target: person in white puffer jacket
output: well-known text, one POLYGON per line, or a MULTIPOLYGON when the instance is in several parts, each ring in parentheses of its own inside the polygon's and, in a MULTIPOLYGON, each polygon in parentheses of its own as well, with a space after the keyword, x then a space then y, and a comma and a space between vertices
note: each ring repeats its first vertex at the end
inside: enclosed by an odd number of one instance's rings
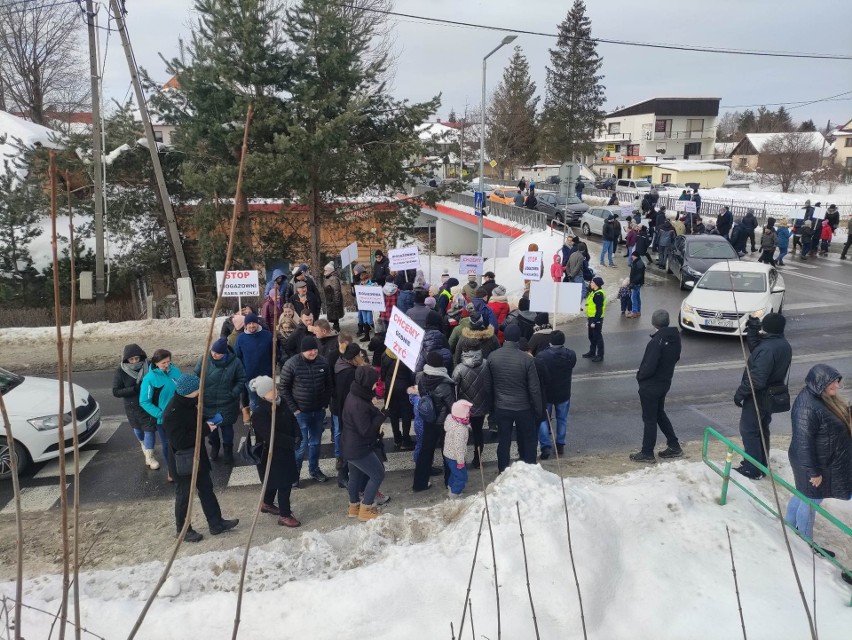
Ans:
POLYGON ((459 498, 466 485, 468 476, 465 459, 470 428, 470 414, 472 403, 466 400, 459 400, 452 404, 451 413, 447 417, 444 424, 445 434, 443 452, 449 499, 459 498))

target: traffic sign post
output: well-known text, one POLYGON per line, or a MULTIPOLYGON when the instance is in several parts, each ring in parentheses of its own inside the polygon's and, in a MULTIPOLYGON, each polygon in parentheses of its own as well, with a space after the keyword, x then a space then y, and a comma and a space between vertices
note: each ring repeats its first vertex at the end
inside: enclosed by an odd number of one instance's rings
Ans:
POLYGON ((474 194, 474 205, 475 211, 477 216, 482 216, 483 211, 484 207, 484 192, 480 191, 476 191, 474 194))

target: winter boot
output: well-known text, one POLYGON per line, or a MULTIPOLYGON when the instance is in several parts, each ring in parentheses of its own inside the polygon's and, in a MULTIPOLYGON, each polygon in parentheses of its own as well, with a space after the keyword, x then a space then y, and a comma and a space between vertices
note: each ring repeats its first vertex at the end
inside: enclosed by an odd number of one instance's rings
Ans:
MULTIPOLYGON (((194 529, 190 528, 184 537, 184 541, 188 543, 192 543, 199 542, 203 539, 203 535, 195 531, 194 529)), ((176 534, 179 535, 180 531, 176 534)))
POLYGON ((629 454, 629 459, 635 462, 646 463, 656 463, 656 459, 653 453, 651 454, 647 454, 640 452, 636 453, 629 454))
POLYGON ((153 470, 156 470, 160 468, 160 466, 154 455, 153 449, 143 449, 145 459, 147 467, 153 470))
POLYGON ((234 460, 233 459, 233 445, 223 445, 222 448, 224 453, 223 458, 223 463, 227 465, 233 465, 234 460))
POLYGON ((364 503, 359 503, 360 506, 358 516, 359 521, 364 522, 374 519, 380 516, 380 512, 378 506, 374 504, 368 505, 362 504, 364 503))
POLYGON ((349 503, 347 514, 347 518, 359 518, 360 508, 361 505, 359 501, 355 503, 349 503))
POLYGON ((220 522, 214 525, 210 525, 209 528, 211 535, 218 535, 224 532, 232 529, 238 525, 240 519, 233 519, 229 520, 223 519, 220 522))
POLYGON ((481 465, 481 463, 478 450, 476 450, 474 454, 473 458, 470 464, 470 468, 473 469, 479 469, 481 465))
POLYGON ((339 321, 334 321, 332 324, 333 330, 339 333, 340 331, 340 326, 339 321))
POLYGON ((677 458, 683 456, 683 449, 678 445, 674 447, 667 447, 666 449, 659 451, 657 455, 661 458, 677 458))
POLYGON ((364 332, 363 336, 360 340, 360 342, 369 342, 370 338, 370 336, 371 326, 365 324, 364 327, 364 332))
POLYGON ((219 440, 212 440, 212 438, 209 442, 210 446, 209 453, 209 457, 211 461, 217 461, 219 458, 219 449, 220 445, 219 440))
POLYGON ((359 323, 358 326, 358 330, 355 337, 359 337, 363 335, 365 326, 363 323, 359 323))

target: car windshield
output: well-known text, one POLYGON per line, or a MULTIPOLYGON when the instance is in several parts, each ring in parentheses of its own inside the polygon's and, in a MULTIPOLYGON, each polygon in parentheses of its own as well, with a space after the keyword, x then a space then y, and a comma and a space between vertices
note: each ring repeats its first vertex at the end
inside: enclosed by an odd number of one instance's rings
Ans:
POLYGON ((688 257, 695 258, 722 259, 738 259, 736 252, 728 242, 693 241, 688 244, 688 257))
POLYGON ((24 381, 24 377, 1 368, 0 369, 0 395, 4 395, 19 385, 24 381))
POLYGON ((729 291, 733 288, 734 292, 741 292, 756 293, 765 292, 766 288, 766 281, 764 273, 743 272, 733 271, 729 273, 728 271, 709 271, 702 277, 696 288, 702 289, 722 291, 729 291))

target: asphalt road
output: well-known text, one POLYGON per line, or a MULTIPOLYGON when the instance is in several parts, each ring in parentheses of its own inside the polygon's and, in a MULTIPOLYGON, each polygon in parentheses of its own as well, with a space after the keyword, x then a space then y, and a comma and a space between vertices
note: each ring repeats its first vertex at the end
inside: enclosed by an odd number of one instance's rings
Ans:
MULTIPOLYGON (((637 450, 642 435, 635 374, 651 330, 650 317, 654 309, 667 308, 674 319, 685 292, 680 291, 673 277, 651 268, 642 296, 643 316, 636 320, 621 318, 614 303, 603 326, 607 352, 603 363, 595 364, 581 358, 575 370, 569 424, 569 455, 637 450)), ((828 362, 843 372, 852 372, 852 265, 833 256, 803 264, 793 259, 783 271, 787 289, 784 306, 787 319, 786 335, 793 348, 794 358, 790 381, 791 391, 799 390, 810 367, 817 362, 828 362)), ((667 410, 681 440, 699 440, 708 425, 725 434, 737 435, 739 410, 731 400, 743 369, 743 354, 739 339, 726 336, 684 336, 682 357, 667 402, 667 410)), ((81 474, 84 502, 97 502, 171 497, 174 489, 164 481, 165 469, 154 473, 144 468, 138 443, 123 419, 122 402, 111 395, 112 370, 78 372, 74 380, 97 397, 104 417, 102 431, 82 453, 85 465, 81 474)), ((36 511, 52 508, 58 498, 56 461, 33 466, 22 479, 25 509, 36 511)), ((214 481, 217 487, 244 486, 258 483, 254 467, 230 467, 214 464, 214 481)), ((568 336, 567 345, 580 353, 588 350, 584 324, 576 320, 562 327, 568 336)), ((409 453, 389 453, 388 472, 402 474, 414 467, 409 453)), ((774 416, 771 428, 775 434, 790 431, 789 413, 774 416)), ((0 513, 8 512, 12 486, 7 482, 0 484, 0 513)), ((323 445, 323 470, 333 475, 333 460, 330 445, 323 445)), ((494 444, 486 445, 486 459, 494 459, 494 444)))

